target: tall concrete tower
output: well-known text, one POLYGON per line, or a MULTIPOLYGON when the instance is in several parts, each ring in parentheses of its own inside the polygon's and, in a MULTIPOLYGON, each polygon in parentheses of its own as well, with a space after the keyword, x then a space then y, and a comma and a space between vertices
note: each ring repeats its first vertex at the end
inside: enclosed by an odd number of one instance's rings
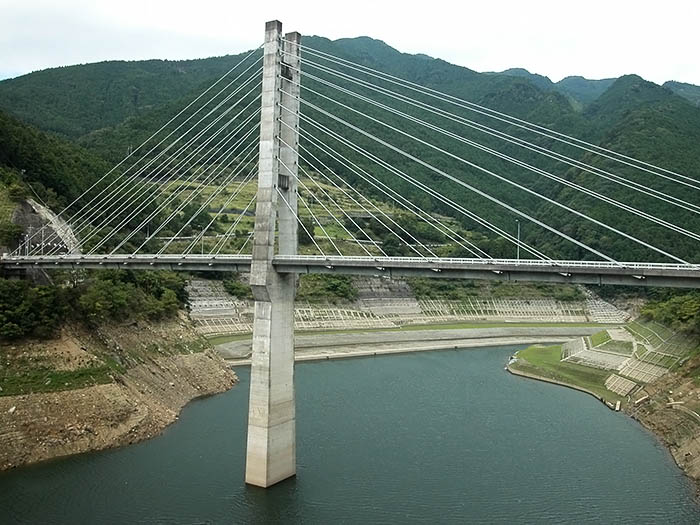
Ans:
POLYGON ((295 405, 294 376, 294 301, 296 289, 296 274, 277 272, 271 263, 275 252, 284 255, 297 255, 297 187, 300 63, 299 59, 301 34, 289 33, 282 38, 282 25, 278 20, 266 23, 265 35, 261 111, 258 186, 250 282, 255 300, 246 466, 246 483, 267 487, 294 475, 296 470, 295 405))

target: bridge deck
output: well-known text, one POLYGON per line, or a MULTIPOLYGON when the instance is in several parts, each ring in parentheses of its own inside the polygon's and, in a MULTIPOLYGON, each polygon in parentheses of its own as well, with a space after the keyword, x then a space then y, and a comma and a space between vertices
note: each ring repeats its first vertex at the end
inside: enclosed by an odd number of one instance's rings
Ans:
MULTIPOLYGON (((488 279, 511 281, 540 281, 557 283, 610 284, 645 286, 662 286, 700 288, 700 265, 632 262, 616 263, 601 261, 429 258, 407 257, 362 257, 297 255, 293 256, 275 256, 273 263, 278 271, 294 273, 335 273, 400 277, 418 277, 488 279)), ((6 270, 36 268, 103 269, 107 268, 152 269, 165 269, 177 271, 246 271, 250 269, 251 257, 247 255, 189 255, 78 255, 1 257, 0 266, 6 270)))

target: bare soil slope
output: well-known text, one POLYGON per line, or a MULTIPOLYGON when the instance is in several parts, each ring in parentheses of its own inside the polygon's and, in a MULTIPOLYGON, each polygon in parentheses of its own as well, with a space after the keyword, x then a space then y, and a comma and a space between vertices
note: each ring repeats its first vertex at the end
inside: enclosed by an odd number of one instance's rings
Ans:
POLYGON ((88 381, 55 383, 57 375, 52 373, 35 388, 36 382, 25 382, 34 390, 13 395, 0 396, 0 470, 71 454, 125 445, 155 436, 176 419, 182 407, 192 399, 225 391, 231 388, 237 380, 235 374, 191 328, 184 315, 178 321, 105 326, 91 332, 75 327, 65 329, 57 339, 46 341, 29 341, 0 348, 4 368, 11 373, 31 375, 43 370, 78 372, 82 370, 109 371, 102 375, 88 376, 88 381), (114 365, 110 368, 103 366, 108 362, 114 365))

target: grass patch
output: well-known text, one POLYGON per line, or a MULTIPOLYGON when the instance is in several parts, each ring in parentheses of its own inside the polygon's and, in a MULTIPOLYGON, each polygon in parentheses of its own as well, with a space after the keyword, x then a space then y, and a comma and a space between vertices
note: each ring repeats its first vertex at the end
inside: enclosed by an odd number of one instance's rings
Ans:
POLYGON ((122 367, 115 362, 106 365, 79 369, 72 371, 58 371, 46 368, 37 368, 13 372, 7 371, 0 375, 0 384, 2 388, 0 395, 5 396, 19 395, 33 393, 42 393, 76 389, 99 384, 112 383, 112 375, 122 367))
POLYGON ((648 351, 643 355, 639 357, 640 361, 648 363, 666 368, 671 368, 678 360, 678 358, 664 355, 653 351, 648 351))
POLYGON ((603 384, 611 372, 596 369, 573 363, 561 362, 561 345, 548 346, 544 347, 535 345, 522 350, 517 353, 518 361, 512 365, 514 369, 572 385, 584 388, 597 394, 607 401, 614 402, 623 398, 611 392, 603 384))
POLYGON ((617 353, 623 355, 632 355, 634 348, 634 344, 630 341, 610 340, 603 344, 598 347, 599 350, 617 353))
POLYGON ((335 303, 339 301, 351 301, 357 298, 358 293, 350 277, 345 275, 329 275, 314 274, 310 275, 302 275, 299 281, 299 287, 297 293, 297 300, 311 302, 328 302, 335 303))
POLYGON ((641 344, 637 344, 637 358, 641 359, 645 354, 649 352, 649 350, 645 345, 641 344))
POLYGON ((241 340, 251 339, 252 335, 251 333, 245 333, 241 334, 234 334, 210 336, 205 336, 211 345, 215 345, 224 344, 230 342, 241 340))
POLYGON ((184 342, 177 342, 168 346, 172 353, 181 354, 187 354, 200 353, 206 350, 209 346, 209 342, 204 339, 197 339, 184 342))
POLYGON ((596 323, 548 323, 526 322, 522 323, 518 322, 491 322, 473 323, 451 323, 423 325, 409 325, 395 329, 404 331, 409 330, 420 330, 433 329, 437 330, 456 329, 496 328, 509 327, 595 327, 600 325, 596 323))
POLYGON ((605 330, 596 333, 591 336, 591 341, 593 346, 596 347, 611 340, 611 338, 607 330, 605 330))
POLYGON ((663 342, 663 341, 657 334, 644 324, 640 321, 633 321, 627 325, 626 329, 638 338, 647 341, 651 346, 655 348, 660 346, 663 342))

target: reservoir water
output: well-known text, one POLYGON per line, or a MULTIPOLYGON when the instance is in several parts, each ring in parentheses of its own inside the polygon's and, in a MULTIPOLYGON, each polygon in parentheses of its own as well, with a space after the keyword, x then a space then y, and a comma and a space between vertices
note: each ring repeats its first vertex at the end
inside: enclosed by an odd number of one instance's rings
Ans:
POLYGON ((625 415, 611 411, 590 396, 565 388, 512 376, 502 367, 516 346, 422 353, 298 364, 296 368, 297 402, 298 476, 266 490, 244 486, 248 368, 237 369, 241 383, 229 392, 187 405, 178 421, 157 438, 130 447, 62 459, 0 475, 0 523, 402 523, 419 522, 492 523, 700 523, 700 509, 694 501, 693 488, 654 437, 625 415))

